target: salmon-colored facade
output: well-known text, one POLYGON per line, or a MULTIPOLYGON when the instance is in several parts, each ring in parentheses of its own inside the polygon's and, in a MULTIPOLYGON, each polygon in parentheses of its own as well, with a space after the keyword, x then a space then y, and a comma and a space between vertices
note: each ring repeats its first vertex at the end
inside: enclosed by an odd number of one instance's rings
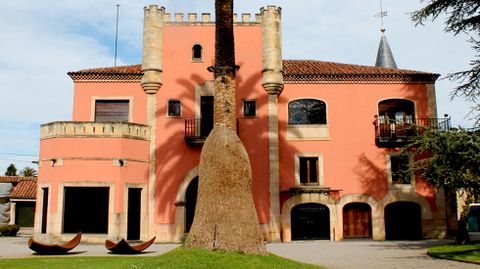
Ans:
MULTIPOLYGON (((254 20, 244 14, 235 27, 235 58, 240 68, 237 73, 236 92, 237 132, 247 151, 251 162, 253 183, 252 192, 264 238, 269 241, 308 239, 340 240, 344 238, 403 239, 441 237, 445 235, 447 219, 443 194, 414 176, 401 182, 397 180, 396 169, 402 166, 397 151, 407 138, 416 135, 410 127, 426 120, 437 123, 434 83, 438 75, 414 71, 323 62, 281 59, 281 33, 279 25, 282 10, 270 6, 261 10, 254 20), (402 224, 415 230, 412 235, 401 229, 395 214, 413 220, 402 224)), ((195 206, 199 159, 203 142, 213 123, 212 113, 215 102, 213 75, 206 69, 214 63, 214 43, 215 25, 204 13, 200 21, 191 13, 185 22, 177 13, 172 20, 165 9, 152 6, 145 8, 144 65, 88 69, 69 73, 74 82, 73 118, 71 122, 55 122, 42 125, 35 231, 35 237, 50 240, 69 237, 73 233, 81 230, 88 241, 125 238, 146 240, 156 235, 158 242, 180 242, 191 225, 195 206), (157 24, 156 33, 150 33, 150 20, 157 24)))

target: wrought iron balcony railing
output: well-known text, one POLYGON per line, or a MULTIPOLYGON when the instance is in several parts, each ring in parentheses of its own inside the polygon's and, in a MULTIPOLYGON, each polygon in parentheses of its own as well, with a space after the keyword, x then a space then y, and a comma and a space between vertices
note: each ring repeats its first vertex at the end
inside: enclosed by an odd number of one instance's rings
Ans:
POLYGON ((186 118, 185 121, 185 139, 188 143, 195 144, 199 144, 203 143, 213 128, 213 121, 211 120, 207 121, 200 118, 186 118))
MULTIPOLYGON (((203 144, 205 140, 208 136, 213 128, 213 120, 211 119, 206 120, 201 118, 185 118, 185 139, 187 143, 192 144, 203 144)), ((237 135, 239 129, 238 118, 236 123, 237 135)))
POLYGON ((450 118, 412 118, 408 120, 397 120, 393 119, 387 120, 375 120, 375 126, 376 142, 380 145, 388 146, 391 144, 403 144, 412 140, 412 138, 423 133, 426 129, 445 130, 449 130, 451 127, 450 122, 450 118))

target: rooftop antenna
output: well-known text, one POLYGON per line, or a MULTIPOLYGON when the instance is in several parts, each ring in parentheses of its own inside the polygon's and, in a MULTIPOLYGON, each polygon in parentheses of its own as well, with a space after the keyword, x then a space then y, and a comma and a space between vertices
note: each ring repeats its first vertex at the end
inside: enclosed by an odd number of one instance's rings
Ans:
POLYGON ((118 3, 116 6, 116 32, 115 36, 114 53, 114 66, 116 67, 117 58, 117 54, 118 34, 118 27, 119 13, 119 9, 120 5, 118 3))
POLYGON ((384 27, 384 23, 383 18, 387 16, 388 16, 387 11, 383 11, 382 0, 380 0, 380 12, 375 15, 376 18, 380 18, 381 20, 381 28, 383 31, 384 27))

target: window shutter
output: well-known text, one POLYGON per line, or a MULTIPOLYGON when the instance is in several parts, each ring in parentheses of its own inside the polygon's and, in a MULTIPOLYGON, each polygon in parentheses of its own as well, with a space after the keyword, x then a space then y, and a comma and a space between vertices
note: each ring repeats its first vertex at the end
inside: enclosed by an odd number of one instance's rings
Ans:
POLYGON ((100 122, 129 122, 129 100, 97 100, 95 104, 95 121, 100 122))

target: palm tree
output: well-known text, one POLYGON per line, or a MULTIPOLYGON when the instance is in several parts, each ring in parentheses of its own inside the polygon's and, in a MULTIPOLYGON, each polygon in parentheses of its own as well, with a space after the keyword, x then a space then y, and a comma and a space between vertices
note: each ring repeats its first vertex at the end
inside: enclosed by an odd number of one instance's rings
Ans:
POLYGON ((208 69, 214 73, 215 81, 215 126, 206 140, 201 153, 199 169, 199 183, 196 210, 193 223, 185 243, 186 247, 196 247, 205 249, 216 250, 236 251, 255 254, 265 254, 266 251, 259 225, 257 214, 253 200, 251 187, 252 183, 250 162, 245 148, 236 134, 235 72, 238 68, 235 64, 233 25, 233 0, 215 0, 216 18, 215 66, 208 69))
POLYGON ((27 166, 28 167, 26 167, 22 170, 20 172, 20 176, 29 177, 35 177, 37 176, 37 172, 36 170, 32 168, 27 166))

